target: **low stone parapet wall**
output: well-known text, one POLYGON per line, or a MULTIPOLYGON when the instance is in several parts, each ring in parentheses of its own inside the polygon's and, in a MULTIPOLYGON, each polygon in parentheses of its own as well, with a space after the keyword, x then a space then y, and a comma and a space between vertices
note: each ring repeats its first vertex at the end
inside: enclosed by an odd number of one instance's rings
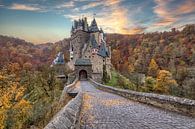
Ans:
MULTIPOLYGON (((79 116, 82 104, 83 94, 82 92, 78 92, 78 93, 75 98, 74 98, 68 102, 66 106, 61 109, 53 118, 46 126, 44 129, 74 129, 79 128, 79 116)), ((72 84, 65 86, 60 99, 60 102, 62 102, 66 99, 68 92, 69 92, 74 89, 76 84, 78 80, 76 79, 72 84)))
POLYGON ((44 129, 74 129, 79 128, 79 116, 82 104, 83 93, 81 92, 79 92, 77 96, 70 101, 61 111, 57 113, 54 117, 44 129))
POLYGON ((143 103, 152 105, 158 107, 173 111, 180 113, 181 113, 195 117, 195 100, 193 100, 182 98, 172 96, 155 94, 153 93, 146 93, 133 91, 129 90, 125 90, 108 86, 98 83, 91 79, 90 78, 90 82, 99 89, 100 89, 104 91, 116 94, 132 100, 141 102, 143 103))
POLYGON ((77 78, 73 81, 74 82, 66 86, 65 85, 63 90, 59 101, 62 102, 67 98, 64 97, 66 97, 68 92, 74 89, 76 82, 77 84, 78 79, 77 78))

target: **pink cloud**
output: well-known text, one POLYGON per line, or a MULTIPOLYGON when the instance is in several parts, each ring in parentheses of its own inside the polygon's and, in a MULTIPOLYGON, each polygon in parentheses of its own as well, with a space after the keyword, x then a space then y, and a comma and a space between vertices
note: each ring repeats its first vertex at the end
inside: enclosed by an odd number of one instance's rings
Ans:
POLYGON ((41 8, 28 5, 23 4, 19 4, 15 3, 11 5, 12 6, 8 8, 11 9, 16 10, 20 10, 33 11, 37 11, 41 10, 41 8))

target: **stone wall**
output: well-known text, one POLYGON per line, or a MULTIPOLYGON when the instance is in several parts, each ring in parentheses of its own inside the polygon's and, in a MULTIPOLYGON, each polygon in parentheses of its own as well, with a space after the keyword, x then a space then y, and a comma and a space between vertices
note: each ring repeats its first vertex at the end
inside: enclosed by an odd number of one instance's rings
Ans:
POLYGON ((102 81, 102 73, 92 73, 92 79, 96 81, 97 82, 101 83, 102 81))
POLYGON ((87 77, 90 77, 91 79, 92 75, 92 66, 91 65, 85 66, 77 66, 79 65, 75 66, 75 69, 77 78, 79 78, 79 73, 81 70, 85 70, 87 73, 87 77))
MULTIPOLYGON (((79 116, 81 108, 83 96, 83 93, 81 92, 79 92, 75 98, 74 98, 69 102, 68 103, 62 110, 57 113, 54 117, 48 124, 44 129, 78 129, 79 127, 79 116)), ((65 94, 69 89, 70 87, 70 89, 75 85, 77 81, 74 82, 74 83, 70 85, 66 88, 64 90, 62 94, 65 94)))
POLYGON ((95 80, 90 79, 90 82, 94 84, 94 86, 95 86, 100 89, 111 93, 117 94, 124 97, 132 100, 141 102, 143 103, 152 105, 158 107, 173 111, 184 114, 189 115, 195 117, 195 100, 193 100, 182 98, 172 96, 162 95, 150 93, 137 92, 135 91, 125 90, 108 86, 104 85, 101 84, 94 81, 95 80))
POLYGON ((62 102, 66 99, 67 98, 65 98, 68 92, 74 89, 76 82, 77 84, 78 79, 76 78, 72 83, 66 86, 65 85, 63 90, 59 101, 62 102))
POLYGON ((72 129, 79 128, 79 116, 81 108, 82 102, 82 96, 83 96, 82 92, 79 92, 77 96, 68 103, 61 111, 56 114, 56 116, 54 116, 53 120, 49 122, 49 124, 43 129, 72 129))

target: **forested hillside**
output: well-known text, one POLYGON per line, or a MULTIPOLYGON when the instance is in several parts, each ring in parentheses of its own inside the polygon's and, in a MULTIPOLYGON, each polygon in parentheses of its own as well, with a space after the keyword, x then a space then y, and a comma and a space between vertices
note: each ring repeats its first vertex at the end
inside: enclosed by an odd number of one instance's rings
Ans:
MULTIPOLYGON (((67 50, 68 41, 69 40, 65 39, 56 43, 51 43, 36 45, 28 43, 23 40, 15 38, 3 36, 0 36, 0 129, 8 128, 10 129, 33 128, 43 128, 58 111, 64 106, 66 102, 63 103, 59 103, 59 98, 63 89, 63 85, 61 81, 56 78, 56 74, 54 70, 50 66, 51 63, 55 56, 59 51, 63 51, 67 60, 68 55, 66 54, 67 50)), ((68 70, 64 72, 67 74, 68 70)), ((67 97, 67 102, 69 99, 67 97)))
POLYGON ((61 41, 55 43, 51 43, 41 44, 35 45, 33 44, 17 38, 10 37, 4 36, 0 36, 0 65, 1 69, 4 65, 11 63, 19 63, 21 66, 26 63, 30 63, 33 64, 33 67, 37 67, 36 68, 42 65, 47 65, 51 64, 52 61, 58 52, 60 51, 64 52, 65 58, 67 62, 68 58, 68 51, 69 39, 65 39, 61 41))
POLYGON ((187 25, 180 31, 173 28, 170 32, 159 32, 142 34, 132 35, 107 34, 107 42, 111 45, 112 49, 112 63, 117 71, 124 75, 137 85, 137 90, 142 90, 142 91, 163 93, 168 94, 172 94, 184 97, 195 98, 195 36, 195 25, 187 25))
MULTIPOLYGON (((113 78, 106 84, 117 85, 122 88, 140 91, 174 95, 188 98, 195 99, 195 25, 187 25, 184 29, 180 31, 173 29, 169 32, 160 32, 131 35, 107 34, 106 37, 107 43, 111 45, 112 50, 113 78)), ((63 84, 59 80, 55 78, 55 72, 49 67, 56 54, 60 51, 64 52, 65 60, 67 63, 69 56, 68 52, 69 46, 69 39, 65 39, 56 43, 50 43, 35 45, 20 39, 4 36, 0 36, 0 110, 0 128, 11 128, 15 129, 24 128, 29 128, 33 126, 43 128, 44 126, 50 119, 63 105, 59 105, 58 101, 63 88, 63 84)))

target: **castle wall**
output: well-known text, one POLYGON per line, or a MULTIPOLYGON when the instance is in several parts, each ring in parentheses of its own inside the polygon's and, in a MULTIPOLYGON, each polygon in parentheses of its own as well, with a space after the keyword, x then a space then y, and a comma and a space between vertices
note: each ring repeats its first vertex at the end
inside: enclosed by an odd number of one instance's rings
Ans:
POLYGON ((82 48, 83 48, 85 43, 88 41, 89 37, 89 33, 86 32, 81 30, 78 30, 77 32, 72 35, 71 36, 70 44, 73 46, 73 58, 71 62, 73 62, 70 64, 74 64, 76 60, 77 59, 82 57, 82 48))
POLYGON ((100 73, 102 76, 103 72, 103 58, 100 56, 96 54, 92 54, 92 49, 90 45, 89 45, 85 52, 83 54, 83 58, 86 59, 90 59, 92 63, 92 67, 93 73, 100 73))
POLYGON ((91 78, 92 76, 92 69, 91 65, 87 66, 84 66, 80 65, 82 66, 77 65, 76 67, 75 65, 75 71, 77 72, 76 75, 78 79, 79 77, 79 73, 81 70, 85 70, 87 73, 87 77, 91 78))
MULTIPOLYGON (((95 36, 95 39, 100 46, 101 41, 104 37, 103 36, 103 31, 99 31, 96 27, 94 28, 98 30, 96 31, 91 32, 91 30, 87 32, 82 30, 76 29, 78 28, 73 29, 71 36, 71 39, 70 44, 73 45, 73 59, 69 62, 72 62, 68 64, 71 65, 73 68, 76 60, 76 59, 81 58, 86 59, 90 59, 92 64, 92 68, 93 78, 97 78, 94 80, 101 80, 101 79, 103 76, 103 65, 106 64, 106 70, 109 76, 110 75, 111 77, 111 71, 110 73, 111 65, 111 59, 110 57, 104 58, 103 57, 96 54, 97 53, 91 53, 93 52, 93 48, 92 48, 90 40, 90 36, 93 35, 95 36)), ((86 24, 84 27, 87 27, 87 20, 86 23, 83 24, 86 24)), ((88 30, 89 29, 85 28, 84 30, 88 30)), ((109 46, 109 49, 111 53, 111 51, 109 46)), ((96 21, 94 19, 93 23, 94 22, 96 21)), ((76 70, 75 68, 72 70, 76 70)), ((96 23, 94 23, 95 26, 96 23)), ((110 53, 110 55, 112 54, 110 53)))

